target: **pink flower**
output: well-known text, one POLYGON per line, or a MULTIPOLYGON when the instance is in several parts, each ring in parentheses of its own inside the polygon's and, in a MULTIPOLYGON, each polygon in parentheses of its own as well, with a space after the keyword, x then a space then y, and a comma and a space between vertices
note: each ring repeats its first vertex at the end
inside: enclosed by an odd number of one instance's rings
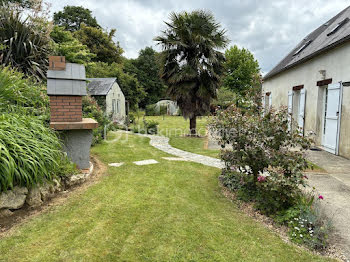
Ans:
POLYGON ((303 178, 307 179, 309 178, 305 175, 304 174, 303 178))
POLYGON ((257 178, 258 182, 264 182, 266 179, 266 177, 262 176, 260 176, 257 178))
POLYGON ((323 199, 325 198, 321 195, 319 195, 318 199, 324 200, 323 199))

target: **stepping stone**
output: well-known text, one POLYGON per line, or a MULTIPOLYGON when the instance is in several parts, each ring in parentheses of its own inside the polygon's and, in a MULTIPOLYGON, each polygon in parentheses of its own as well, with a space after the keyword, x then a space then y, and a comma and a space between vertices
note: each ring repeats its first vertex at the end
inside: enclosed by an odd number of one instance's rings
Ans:
POLYGON ((120 163, 109 163, 108 165, 112 167, 119 167, 123 165, 125 163, 122 162, 120 163))
POLYGON ((171 161, 189 161, 189 160, 184 158, 178 157, 162 157, 163 159, 171 161))
POLYGON ((147 160, 137 161, 133 162, 134 164, 142 166, 143 165, 155 164, 159 163, 157 161, 153 159, 151 159, 147 160))

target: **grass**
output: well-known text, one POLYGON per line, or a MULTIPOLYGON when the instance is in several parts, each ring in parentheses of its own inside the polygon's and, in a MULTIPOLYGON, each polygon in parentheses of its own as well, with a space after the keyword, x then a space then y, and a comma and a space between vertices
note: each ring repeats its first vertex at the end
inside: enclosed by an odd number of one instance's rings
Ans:
POLYGON ((321 167, 314 163, 310 161, 307 161, 309 166, 307 170, 306 170, 307 172, 320 173, 327 173, 327 171, 321 167))
MULTIPOLYGON (((194 153, 218 158, 219 154, 219 150, 207 149, 206 145, 207 143, 207 137, 188 137, 184 135, 189 134, 189 119, 185 120, 182 116, 146 116, 146 120, 158 121, 159 125, 158 127, 159 131, 159 135, 168 136, 170 139, 169 144, 174 147, 177 148, 194 153)), ((197 132, 202 136, 206 136, 206 127, 210 117, 202 117, 197 119, 197 132)))
POLYGON ((218 184, 219 170, 190 162, 172 162, 161 159, 167 155, 151 147, 147 138, 124 134, 119 139, 115 133, 109 136, 109 140, 91 149, 105 164, 112 162, 125 162, 120 168, 109 167, 107 176, 103 177, 100 182, 91 186, 84 192, 68 199, 64 205, 53 207, 47 212, 29 220, 0 241, 0 261, 161 261, 326 261, 331 261, 286 243, 273 233, 241 212, 234 204, 224 197, 218 184), (136 166, 131 162, 151 158, 157 160, 159 164, 144 166, 136 166))

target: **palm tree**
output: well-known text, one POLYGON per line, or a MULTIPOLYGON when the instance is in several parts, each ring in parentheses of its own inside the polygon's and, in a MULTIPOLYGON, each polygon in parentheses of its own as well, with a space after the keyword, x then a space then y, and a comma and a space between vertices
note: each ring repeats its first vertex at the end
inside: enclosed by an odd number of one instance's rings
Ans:
POLYGON ((226 31, 222 29, 220 24, 215 21, 214 16, 210 13, 202 10, 198 10, 190 13, 186 12, 176 13, 174 12, 170 14, 170 22, 165 22, 168 28, 159 36, 153 39, 162 45, 163 50, 161 54, 161 77, 168 86, 167 92, 171 99, 177 101, 184 117, 190 119, 190 135, 196 135, 196 117, 209 112, 211 100, 216 97, 216 90, 219 86, 221 75, 223 68, 224 55, 217 50, 224 48, 229 42, 225 35, 226 31))

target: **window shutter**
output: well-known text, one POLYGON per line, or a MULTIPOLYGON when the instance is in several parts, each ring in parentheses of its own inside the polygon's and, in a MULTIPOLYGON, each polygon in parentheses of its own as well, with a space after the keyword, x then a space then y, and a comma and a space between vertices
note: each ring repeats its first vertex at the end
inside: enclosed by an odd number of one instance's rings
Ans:
POLYGON ((298 125, 301 131, 302 136, 304 133, 305 114, 306 94, 306 91, 304 87, 300 92, 299 109, 298 121, 298 125))
POLYGON ((292 125, 292 121, 293 105, 293 91, 291 90, 289 91, 288 92, 288 112, 289 128, 289 132, 291 129, 292 125))

